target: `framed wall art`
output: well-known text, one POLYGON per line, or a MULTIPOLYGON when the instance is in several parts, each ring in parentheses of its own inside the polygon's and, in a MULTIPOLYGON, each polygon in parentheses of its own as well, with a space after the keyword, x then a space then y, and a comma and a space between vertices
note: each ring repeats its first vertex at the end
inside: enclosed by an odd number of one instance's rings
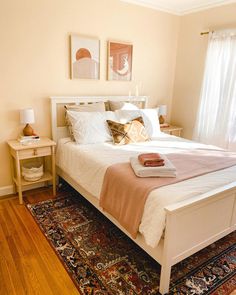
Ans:
POLYGON ((117 80, 130 81, 132 78, 132 61, 133 49, 133 45, 128 43, 118 42, 108 41, 108 68, 107 79, 110 80, 117 80))
POLYGON ((71 53, 71 79, 99 79, 100 73, 100 43, 99 39, 84 36, 76 35, 71 35, 70 41, 71 53))

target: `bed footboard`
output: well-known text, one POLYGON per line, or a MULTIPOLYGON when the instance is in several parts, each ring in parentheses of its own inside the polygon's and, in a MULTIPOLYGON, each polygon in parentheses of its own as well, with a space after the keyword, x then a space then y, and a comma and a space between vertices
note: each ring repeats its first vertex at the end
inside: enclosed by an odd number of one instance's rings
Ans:
POLYGON ((171 270, 171 266, 200 250, 223 237, 236 229, 236 184, 235 182, 231 184, 189 200, 172 205, 165 208, 167 213, 162 265, 160 287, 160 293, 164 294, 168 292, 169 288, 171 270))

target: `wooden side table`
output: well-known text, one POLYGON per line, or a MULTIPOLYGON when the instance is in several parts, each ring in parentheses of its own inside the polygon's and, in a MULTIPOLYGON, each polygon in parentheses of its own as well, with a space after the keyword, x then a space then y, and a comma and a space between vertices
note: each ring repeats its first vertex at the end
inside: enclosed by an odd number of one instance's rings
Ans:
POLYGON ((23 187, 29 185, 43 182, 52 181, 53 187, 53 195, 56 195, 56 182, 55 159, 55 149, 56 143, 50 139, 45 137, 41 137, 39 141, 32 142, 27 144, 23 144, 16 140, 10 140, 7 142, 9 146, 11 158, 12 174, 14 189, 14 193, 18 189, 19 203, 23 205, 22 191, 23 187), (51 157, 51 168, 48 172, 44 166, 44 173, 42 177, 38 180, 34 181, 27 181, 22 177, 21 168, 21 160, 32 159, 42 157, 44 158, 44 164, 46 155, 51 157))
POLYGON ((164 127, 160 126, 161 131, 168 134, 178 136, 180 137, 181 135, 181 131, 182 133, 183 128, 178 126, 169 125, 168 127, 164 127))

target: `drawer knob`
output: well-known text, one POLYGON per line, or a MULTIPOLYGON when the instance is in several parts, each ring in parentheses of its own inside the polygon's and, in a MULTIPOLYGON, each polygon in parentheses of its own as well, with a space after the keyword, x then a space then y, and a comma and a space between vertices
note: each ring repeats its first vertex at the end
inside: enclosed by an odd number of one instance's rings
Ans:
POLYGON ((38 155, 37 149, 32 150, 34 151, 34 155, 38 155))

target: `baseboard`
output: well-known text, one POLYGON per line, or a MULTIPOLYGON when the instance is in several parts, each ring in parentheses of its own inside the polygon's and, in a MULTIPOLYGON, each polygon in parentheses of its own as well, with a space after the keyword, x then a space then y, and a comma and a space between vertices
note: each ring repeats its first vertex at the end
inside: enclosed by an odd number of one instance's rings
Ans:
MULTIPOLYGON (((10 185, 8 186, 0 187, 0 199, 3 198, 7 197, 6 196, 14 193, 13 186, 14 185, 10 185)), ((39 188, 44 186, 44 183, 36 183, 34 184, 29 185, 25 187, 24 186, 24 191, 34 189, 39 188)))
POLYGON ((0 187, 0 198, 7 195, 12 194, 13 194, 13 186, 11 185, 9 186, 0 187))

